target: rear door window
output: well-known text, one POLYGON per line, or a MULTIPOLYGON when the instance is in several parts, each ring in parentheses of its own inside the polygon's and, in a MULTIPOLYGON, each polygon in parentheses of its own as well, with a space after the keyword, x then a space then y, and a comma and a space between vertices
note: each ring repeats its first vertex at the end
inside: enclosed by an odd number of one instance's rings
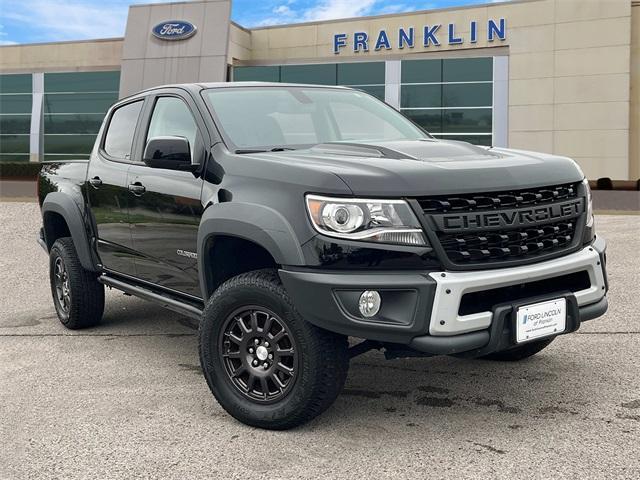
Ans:
POLYGON ((143 100, 130 103, 116 109, 112 115, 105 137, 104 144, 104 150, 110 157, 128 160, 130 159, 135 130, 143 104, 143 100))

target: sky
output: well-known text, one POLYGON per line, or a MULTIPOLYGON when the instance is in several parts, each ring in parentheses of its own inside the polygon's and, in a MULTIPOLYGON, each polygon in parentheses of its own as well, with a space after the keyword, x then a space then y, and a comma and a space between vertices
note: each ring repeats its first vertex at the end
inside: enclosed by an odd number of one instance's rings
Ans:
MULTIPOLYGON (((129 4, 152 3, 163 3, 163 0, 148 1, 139 0, 0 0, 0 45, 120 37, 124 34, 129 4)), ((241 25, 247 27, 332 19, 430 9, 475 4, 489 3, 502 0, 233 0, 232 19, 241 25)))

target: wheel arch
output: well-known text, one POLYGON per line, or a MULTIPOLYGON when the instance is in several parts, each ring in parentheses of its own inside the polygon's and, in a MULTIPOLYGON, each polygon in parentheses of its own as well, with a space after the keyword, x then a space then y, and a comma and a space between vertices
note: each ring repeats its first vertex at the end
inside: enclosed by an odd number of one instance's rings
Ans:
POLYGON ((80 261, 83 268, 89 271, 98 271, 91 254, 90 243, 85 227, 82 215, 78 206, 70 196, 61 192, 52 192, 46 196, 42 205, 42 211, 45 240, 48 249, 50 250, 56 240, 64 236, 71 236, 80 261))
POLYGON ((304 259, 303 252, 293 229, 287 220, 278 212, 268 207, 255 204, 238 204, 226 203, 212 206, 205 211, 200 223, 198 235, 198 267, 202 294, 205 301, 209 298, 217 286, 215 268, 216 243, 220 246, 220 239, 230 239, 257 247, 268 254, 272 261, 270 265, 257 264, 259 269, 267 266, 296 265, 304 265, 304 259))

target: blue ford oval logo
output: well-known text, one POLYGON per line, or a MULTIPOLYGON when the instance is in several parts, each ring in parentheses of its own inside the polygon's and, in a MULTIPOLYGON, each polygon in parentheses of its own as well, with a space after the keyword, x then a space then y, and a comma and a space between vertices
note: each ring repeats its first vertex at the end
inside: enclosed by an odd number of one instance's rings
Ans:
POLYGON ((185 21, 170 20, 172 21, 161 22, 152 29, 152 34, 156 37, 163 40, 182 40, 190 37, 196 33, 196 26, 190 23, 185 21))

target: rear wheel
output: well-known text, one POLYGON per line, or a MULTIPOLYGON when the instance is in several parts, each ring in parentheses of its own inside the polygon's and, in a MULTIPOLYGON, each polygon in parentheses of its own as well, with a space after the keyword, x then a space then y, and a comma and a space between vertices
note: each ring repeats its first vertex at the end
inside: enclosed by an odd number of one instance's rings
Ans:
POLYGON ((530 357, 538 353, 551 344, 554 338, 550 338, 524 344, 505 351, 497 352, 479 358, 498 361, 519 361, 530 357))
POLYGON ((306 422, 323 412, 332 404, 344 385, 348 369, 347 338, 318 328, 303 320, 294 308, 275 271, 271 270, 260 270, 239 275, 224 283, 210 299, 204 311, 199 332, 201 365, 210 389, 223 408, 238 420, 251 426, 279 430, 291 428, 306 422))
POLYGON ((59 319, 64 326, 70 329, 79 329, 96 325, 102 318, 104 307, 104 286, 97 281, 96 275, 84 269, 79 260, 72 239, 68 237, 57 239, 50 251, 50 283, 55 308, 59 319))

